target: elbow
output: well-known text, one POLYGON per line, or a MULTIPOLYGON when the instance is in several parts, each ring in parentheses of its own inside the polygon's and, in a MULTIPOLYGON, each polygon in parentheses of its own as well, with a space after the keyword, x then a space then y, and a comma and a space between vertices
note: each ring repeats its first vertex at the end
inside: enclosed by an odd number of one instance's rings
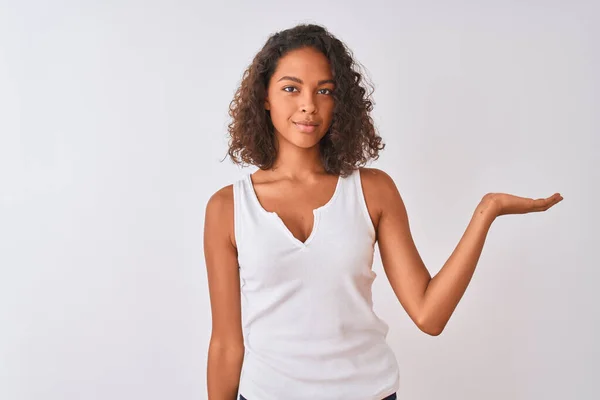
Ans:
POLYGON ((419 327, 420 330, 425 333, 431 336, 438 336, 443 332, 443 328, 435 328, 419 327))
POLYGON ((443 331, 443 329, 430 329, 424 330, 426 329, 421 329, 423 332, 431 336, 439 336, 443 331))
POLYGON ((222 342, 215 339, 211 339, 209 346, 209 358, 215 358, 226 361, 228 363, 242 363, 245 353, 245 348, 243 343, 235 342, 222 342))
POLYGON ((431 336, 439 336, 443 331, 445 326, 441 324, 433 324, 429 321, 422 319, 417 323, 418 328, 423 332, 431 336))

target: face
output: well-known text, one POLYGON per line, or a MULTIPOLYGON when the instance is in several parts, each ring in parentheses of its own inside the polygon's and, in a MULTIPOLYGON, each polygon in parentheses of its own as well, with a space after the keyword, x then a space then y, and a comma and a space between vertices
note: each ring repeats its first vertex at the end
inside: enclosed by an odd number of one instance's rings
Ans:
POLYGON ((331 70, 327 57, 319 51, 312 48, 303 48, 288 52, 284 57, 280 58, 276 69, 270 80, 265 103, 265 109, 270 111, 271 119, 275 128, 275 133, 279 141, 284 140, 300 147, 307 148, 316 145, 327 132, 331 124, 334 106, 333 91, 335 87, 331 70))

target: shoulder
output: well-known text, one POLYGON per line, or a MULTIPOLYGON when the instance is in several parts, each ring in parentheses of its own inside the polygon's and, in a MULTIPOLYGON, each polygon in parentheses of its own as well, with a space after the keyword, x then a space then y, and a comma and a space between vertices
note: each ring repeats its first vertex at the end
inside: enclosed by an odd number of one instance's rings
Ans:
POLYGON ((207 203, 206 208, 206 213, 217 213, 219 214, 233 208, 233 184, 230 184, 221 188, 212 194, 207 203))
POLYGON ((372 168, 362 167, 364 168, 359 168, 361 180, 362 181, 363 191, 376 193, 383 194, 389 191, 393 191, 397 190, 396 185, 394 181, 391 176, 384 171, 380 169, 376 168, 372 168))
POLYGON ((387 210, 390 203, 394 203, 394 198, 398 197, 398 191, 395 183, 391 176, 381 169, 364 167, 359 169, 361 185, 368 211, 370 215, 376 231, 378 230, 380 218, 383 212, 387 210))
POLYGON ((211 231, 210 234, 219 234, 224 236, 226 235, 234 246, 236 246, 235 240, 235 236, 233 233, 234 211, 234 205, 233 184, 229 184, 229 185, 222 187, 211 195, 206 205, 205 216, 205 229, 211 231))

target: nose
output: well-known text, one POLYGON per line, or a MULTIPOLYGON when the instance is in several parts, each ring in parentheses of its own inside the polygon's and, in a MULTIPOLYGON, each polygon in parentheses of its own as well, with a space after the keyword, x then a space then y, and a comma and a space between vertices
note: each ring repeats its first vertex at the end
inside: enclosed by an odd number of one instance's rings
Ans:
POLYGON ((301 108, 303 113, 315 113, 317 109, 316 106, 313 95, 308 91, 307 90, 308 94, 302 97, 301 100, 301 108))

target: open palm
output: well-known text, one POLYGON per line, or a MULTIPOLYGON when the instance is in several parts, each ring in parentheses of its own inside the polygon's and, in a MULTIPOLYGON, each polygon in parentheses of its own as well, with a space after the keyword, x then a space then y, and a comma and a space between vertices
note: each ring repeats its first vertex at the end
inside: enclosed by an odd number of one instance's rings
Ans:
POLYGON ((485 196, 486 201, 489 201, 495 209, 496 213, 498 216, 510 214, 521 214, 545 211, 564 199, 558 192, 547 198, 536 199, 521 197, 504 193, 490 193, 485 196))

